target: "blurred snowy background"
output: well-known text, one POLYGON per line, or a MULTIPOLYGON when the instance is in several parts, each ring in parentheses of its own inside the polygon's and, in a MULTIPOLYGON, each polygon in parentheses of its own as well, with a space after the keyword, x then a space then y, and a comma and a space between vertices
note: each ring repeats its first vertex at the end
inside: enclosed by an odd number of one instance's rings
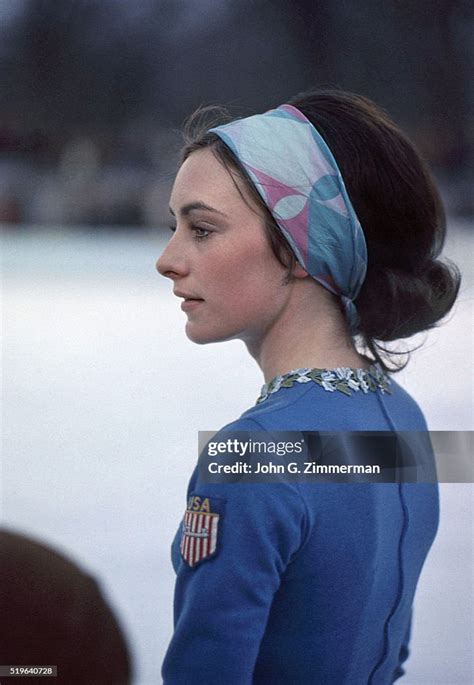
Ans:
MULTIPOLYGON (((4 234, 2 242, 3 310, 3 442, 2 517, 4 524, 60 546, 100 578, 125 627, 135 656, 140 684, 160 683, 159 668, 172 628, 173 575, 168 549, 184 508, 186 485, 197 458, 197 431, 218 429, 253 404, 263 381, 259 371, 240 342, 202 346, 192 345, 184 335, 185 316, 171 292, 171 285, 154 272, 154 262, 163 247, 162 236, 48 232, 26 229, 20 234, 4 234)), ((422 576, 416 604, 413 650, 406 682, 415 685, 466 685, 472 682, 473 486, 469 484, 442 484, 440 530, 422 576)), ((446 251, 463 269, 465 282, 455 311, 445 325, 429 334, 423 348, 416 352, 400 380, 422 405, 432 430, 465 430, 473 428, 473 315, 472 235, 466 224, 453 223, 446 251)))
MULTIPOLYGON (((420 0, 416 3, 328 2, 271 0, 139 0, 0 0, 0 208, 2 263, 2 523, 59 547, 99 578, 131 641, 139 685, 158 684, 161 661, 172 631, 173 576, 168 549, 183 511, 186 486, 197 456, 197 430, 213 430, 232 420, 254 402, 263 379, 241 342, 197 347, 185 339, 183 315, 168 283, 154 272, 154 263, 164 245, 168 197, 180 144, 179 129, 183 120, 198 104, 225 103, 236 117, 270 108, 311 85, 332 84, 364 94, 382 104, 416 143, 438 179, 450 217, 449 239, 444 252, 460 265, 464 279, 458 303, 445 325, 431 332, 399 379, 422 405, 432 430, 473 430, 473 153, 474 91, 469 72, 473 42, 472 5, 465 0, 420 0)), ((419 585, 407 685, 471 685, 473 681, 473 485, 447 483, 441 486, 441 526, 419 585)))

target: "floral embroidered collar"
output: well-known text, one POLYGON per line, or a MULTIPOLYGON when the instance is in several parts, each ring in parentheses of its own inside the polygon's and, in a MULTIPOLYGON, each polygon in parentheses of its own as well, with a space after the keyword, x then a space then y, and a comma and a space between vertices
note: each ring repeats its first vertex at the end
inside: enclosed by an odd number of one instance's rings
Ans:
POLYGON ((256 404, 263 402, 272 394, 283 388, 292 387, 294 383, 300 383, 315 382, 328 392, 339 391, 351 397, 353 391, 357 392, 361 391, 365 394, 379 390, 383 393, 391 393, 389 386, 391 382, 388 376, 383 373, 381 366, 377 363, 372 365, 368 369, 341 367, 332 369, 306 368, 295 369, 283 375, 277 376, 263 386, 256 404))

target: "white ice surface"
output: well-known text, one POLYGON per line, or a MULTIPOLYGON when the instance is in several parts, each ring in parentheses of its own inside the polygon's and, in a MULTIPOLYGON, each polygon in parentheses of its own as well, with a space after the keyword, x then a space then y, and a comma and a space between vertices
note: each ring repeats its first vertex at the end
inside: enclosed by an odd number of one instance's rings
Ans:
MULTIPOLYGON (((185 317, 172 296, 170 285, 156 275, 153 265, 163 243, 148 235, 68 234, 31 228, 23 233, 2 235, 3 333, 3 373, 2 396, 3 440, 2 523, 59 547, 102 580, 103 588, 119 615, 134 651, 138 684, 160 683, 159 669, 172 629, 173 574, 169 558, 169 546, 182 513, 187 482, 197 456, 197 431, 217 429, 252 405, 263 382, 259 371, 240 342, 203 346, 192 345, 183 335, 185 317)), ((403 682, 412 685, 467 685, 474 682, 472 655, 473 633, 472 484, 445 484, 441 486, 441 526, 419 583, 408 673, 403 682)), ((473 428, 473 321, 472 226, 455 225, 445 253, 460 263, 466 277, 458 304, 448 323, 430 334, 399 379, 421 404, 432 430, 465 430, 473 428)))

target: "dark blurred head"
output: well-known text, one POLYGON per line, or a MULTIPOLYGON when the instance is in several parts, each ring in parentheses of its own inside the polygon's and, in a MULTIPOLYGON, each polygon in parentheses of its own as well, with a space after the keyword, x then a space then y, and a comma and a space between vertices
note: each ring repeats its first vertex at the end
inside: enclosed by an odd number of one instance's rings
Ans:
MULTIPOLYGON (((0 642, 0 663, 7 665, 58 665, 58 676, 53 682, 66 684, 119 685, 129 683, 131 678, 130 657, 122 632, 96 581, 64 556, 39 543, 12 532, 0 531, 0 605, 2 629, 2 638, 0 642)), ((38 683, 38 678, 21 677, 21 683, 38 683)), ((2 682, 17 682, 17 678, 2 678, 2 682)))
MULTIPOLYGON (((328 144, 340 168, 349 196, 363 228, 368 248, 368 267, 365 281, 355 303, 360 317, 360 342, 386 368, 391 355, 382 343, 401 339, 431 328, 449 312, 456 298, 460 283, 460 276, 456 266, 437 260, 445 240, 446 228, 445 215, 440 197, 429 171, 412 144, 382 109, 364 97, 333 89, 312 89, 289 99, 288 103, 298 108, 313 124, 328 144)), ((184 132, 185 144, 182 154, 182 162, 195 151, 209 146, 223 166, 243 179, 250 194, 262 213, 270 243, 277 259, 287 267, 289 278, 296 260, 283 235, 248 175, 232 152, 216 134, 207 132, 210 127, 231 119, 224 109, 211 107, 198 109, 187 121, 184 132)))

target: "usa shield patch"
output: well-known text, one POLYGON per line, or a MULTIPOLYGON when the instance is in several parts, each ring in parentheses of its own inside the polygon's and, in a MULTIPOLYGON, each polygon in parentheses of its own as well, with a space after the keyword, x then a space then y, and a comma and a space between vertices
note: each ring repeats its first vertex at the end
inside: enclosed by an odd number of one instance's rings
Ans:
POLYGON ((185 562, 192 568, 201 562, 213 556, 216 552, 220 517, 219 513, 210 510, 209 498, 195 496, 191 497, 184 515, 180 548, 181 555, 185 562))

